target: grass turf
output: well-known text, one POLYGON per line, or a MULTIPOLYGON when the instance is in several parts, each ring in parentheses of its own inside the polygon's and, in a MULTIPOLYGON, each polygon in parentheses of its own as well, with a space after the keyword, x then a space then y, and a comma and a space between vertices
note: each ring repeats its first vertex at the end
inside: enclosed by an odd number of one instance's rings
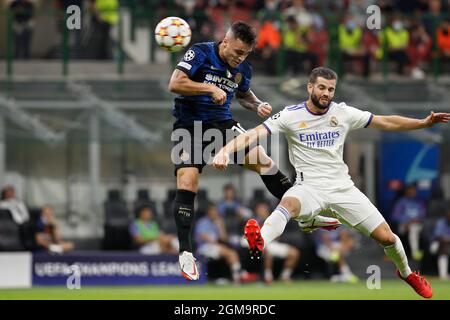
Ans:
MULTIPOLYGON (((321 300, 326 299, 349 300, 365 300, 422 299, 405 282, 398 280, 382 280, 380 289, 367 290, 365 280, 355 284, 333 283, 325 281, 306 280, 296 281, 288 284, 280 283, 275 283, 269 286, 257 283, 236 286, 232 285, 216 285, 212 284, 204 285, 169 286, 140 286, 128 287, 124 286, 108 287, 83 287, 79 290, 70 290, 59 287, 37 287, 30 289, 0 289, 0 299, 19 299, 31 300, 35 299, 52 300, 65 300, 77 299, 96 300, 111 299, 116 300, 131 299, 136 300, 140 299, 153 300, 225 300, 229 299, 236 300, 244 299, 255 300, 321 300)), ((450 282, 433 279, 429 279, 434 291, 433 299, 450 300, 450 282)))

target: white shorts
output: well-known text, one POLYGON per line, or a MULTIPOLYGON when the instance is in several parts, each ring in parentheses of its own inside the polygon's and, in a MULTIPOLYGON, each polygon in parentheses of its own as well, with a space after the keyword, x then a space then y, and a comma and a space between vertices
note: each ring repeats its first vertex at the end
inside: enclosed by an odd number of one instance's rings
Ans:
POLYGON ((281 259, 287 258, 289 249, 290 246, 288 244, 279 242, 278 241, 274 241, 270 243, 269 243, 267 247, 265 249, 269 255, 270 255, 277 258, 283 258, 281 259))
POLYGON ((197 251, 199 254, 204 256, 205 257, 210 258, 216 260, 220 258, 220 245, 218 244, 211 243, 207 243, 200 246, 197 251))
POLYGON ((301 208, 300 213, 296 220, 304 222, 309 220, 319 214, 334 217, 338 219, 343 223, 356 229, 367 236, 368 236, 382 223, 386 221, 378 210, 360 190, 353 186, 347 189, 336 191, 321 190, 317 188, 307 185, 301 184, 292 186, 282 197, 293 197, 298 199, 301 204, 301 208))

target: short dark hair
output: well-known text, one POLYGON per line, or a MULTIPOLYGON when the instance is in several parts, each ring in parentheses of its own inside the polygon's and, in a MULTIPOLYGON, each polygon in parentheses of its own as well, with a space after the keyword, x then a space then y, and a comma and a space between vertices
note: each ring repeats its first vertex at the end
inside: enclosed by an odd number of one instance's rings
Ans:
POLYGON ((253 46, 256 42, 257 35, 255 29, 245 22, 239 21, 233 23, 230 29, 234 37, 234 38, 242 40, 245 43, 253 46))
POLYGON ((312 84, 316 83, 318 77, 320 77, 324 78, 328 80, 337 80, 338 78, 336 72, 329 68, 323 67, 317 67, 312 70, 310 74, 309 82, 312 84))

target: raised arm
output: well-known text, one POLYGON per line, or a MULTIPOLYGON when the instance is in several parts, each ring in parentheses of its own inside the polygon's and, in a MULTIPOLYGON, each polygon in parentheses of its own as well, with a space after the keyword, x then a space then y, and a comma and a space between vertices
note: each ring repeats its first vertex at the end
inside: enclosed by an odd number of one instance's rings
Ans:
POLYGON ((263 102, 257 98, 255 94, 249 89, 248 91, 244 92, 237 91, 236 93, 236 97, 241 105, 245 108, 256 112, 261 117, 267 117, 272 112, 272 108, 270 104, 266 102, 263 102))
POLYGON ((215 104, 221 104, 225 103, 227 96, 225 92, 221 89, 212 84, 206 83, 197 82, 190 79, 187 74, 182 71, 178 69, 175 69, 171 77, 168 87, 169 91, 175 93, 188 96, 197 95, 210 95, 212 99, 215 104))
POLYGON ((250 145, 259 139, 265 137, 269 134, 268 130, 262 125, 260 125, 238 136, 232 140, 219 151, 213 160, 213 166, 217 169, 222 170, 226 170, 230 160, 229 154, 236 152, 241 150, 250 145))
POLYGON ((445 123, 449 122, 450 118, 450 113, 435 113, 432 111, 429 116, 423 119, 417 119, 399 116, 394 115, 390 116, 384 116, 374 115, 372 121, 368 127, 378 129, 389 131, 404 131, 413 130, 431 127, 435 124, 440 123, 445 123))

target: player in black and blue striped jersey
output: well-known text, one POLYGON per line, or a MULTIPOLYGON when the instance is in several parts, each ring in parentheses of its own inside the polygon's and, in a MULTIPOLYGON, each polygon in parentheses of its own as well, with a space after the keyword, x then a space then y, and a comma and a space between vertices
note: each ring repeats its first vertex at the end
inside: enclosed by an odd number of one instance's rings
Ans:
MULTIPOLYGON (((180 132, 187 133, 190 143, 181 147, 180 140, 174 142, 172 153, 177 181, 177 188, 174 209, 174 213, 180 246, 180 264, 182 275, 188 280, 197 280, 199 276, 192 252, 192 233, 194 217, 194 201, 198 188, 199 175, 211 156, 208 146, 212 142, 203 140, 203 133, 210 129, 216 129, 222 136, 223 145, 237 135, 246 132, 239 123, 233 119, 230 108, 234 95, 242 106, 257 113, 261 117, 267 117, 272 111, 270 104, 259 100, 250 89, 252 70, 251 64, 245 59, 253 50, 256 40, 256 33, 247 23, 235 22, 227 32, 223 40, 219 43, 209 42, 194 44, 186 53, 173 72, 169 85, 169 90, 177 95, 172 112, 176 120, 173 127, 172 139, 182 136, 180 132), (201 123, 201 136, 197 137, 195 128, 201 123), (228 134, 234 132, 233 137, 228 134)), ((247 149, 241 163, 245 167, 260 174, 263 181, 269 191, 276 197, 280 199, 293 183, 280 171, 261 146, 257 145, 247 149), (256 163, 251 164, 248 159, 259 159, 256 163)))

